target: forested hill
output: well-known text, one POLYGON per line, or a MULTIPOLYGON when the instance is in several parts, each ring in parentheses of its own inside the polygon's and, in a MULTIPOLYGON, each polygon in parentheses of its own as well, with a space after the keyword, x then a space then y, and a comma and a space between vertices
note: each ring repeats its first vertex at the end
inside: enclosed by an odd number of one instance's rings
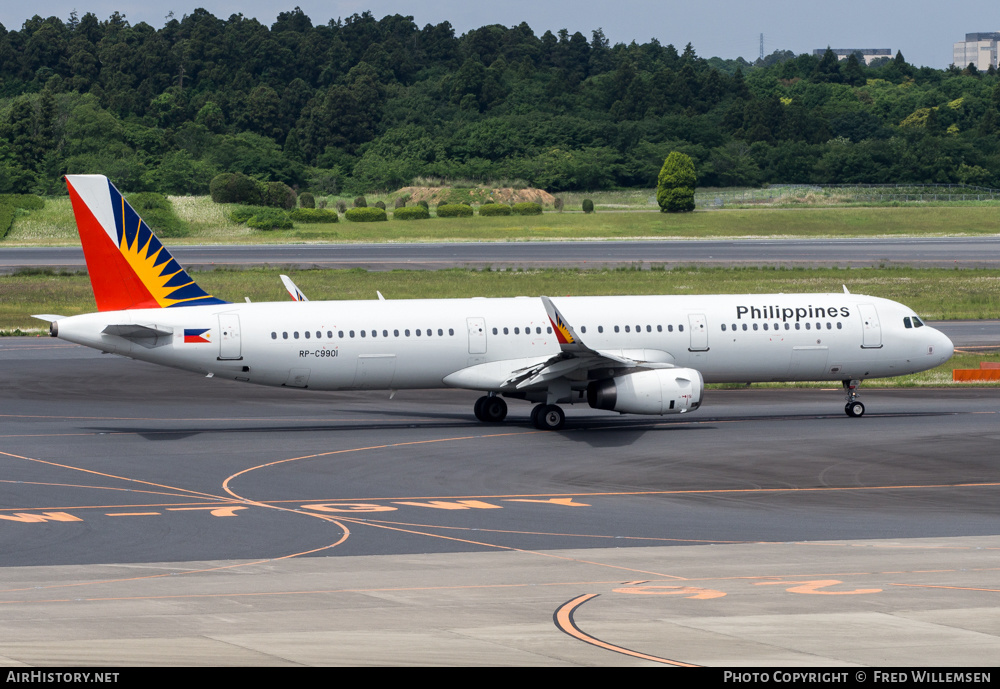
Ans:
POLYGON ((34 17, 16 31, 0 26, 0 192, 59 193, 62 173, 105 173, 122 189, 204 194, 214 174, 237 171, 323 193, 396 188, 419 176, 489 180, 518 180, 551 190, 653 185, 666 154, 677 149, 693 157, 701 187, 802 182, 957 182, 1000 187, 1000 91, 997 74, 965 69, 914 68, 900 55, 870 68, 857 61, 777 52, 757 64, 699 57, 690 43, 683 51, 654 42, 610 45, 599 28, 588 37, 563 31, 537 36, 527 24, 486 26, 458 36, 448 22, 418 27, 411 17, 359 15, 318 24, 297 9, 280 14, 271 28, 237 14, 223 20, 202 9, 158 28, 130 22, 118 13, 103 21, 91 13, 66 19, 34 17))

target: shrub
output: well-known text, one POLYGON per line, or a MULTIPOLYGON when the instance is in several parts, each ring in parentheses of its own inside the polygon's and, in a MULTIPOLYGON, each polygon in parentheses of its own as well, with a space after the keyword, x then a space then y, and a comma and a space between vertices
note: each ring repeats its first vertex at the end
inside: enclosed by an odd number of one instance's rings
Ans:
POLYGON ((418 205, 424 208, 429 210, 429 205, 428 201, 424 200, 421 200, 417 202, 418 205))
POLYGON ((292 221, 283 210, 269 207, 256 209, 256 213, 247 221, 247 225, 252 228, 261 230, 282 229, 289 229, 293 227, 292 221))
POLYGON ((264 191, 262 184, 251 178, 241 173, 223 173, 213 178, 210 184, 210 194, 215 203, 235 203, 253 205, 261 205, 264 191))
POLYGON ((357 222, 368 222, 387 221, 388 217, 385 210, 378 208, 357 207, 347 210, 345 216, 348 221, 357 222))
POLYGON ((503 204, 490 203, 482 205, 479 209, 480 216, 488 217, 499 216, 510 216, 512 211, 511 206, 503 204))
POLYGON ((464 204, 444 204, 438 206, 436 212, 437 217, 441 218, 452 217, 469 217, 473 216, 474 212, 471 206, 464 204))
POLYGON ((0 238, 5 237, 11 226, 15 215, 15 210, 13 206, 0 203, 0 238))
POLYGON ((385 203, 381 201, 376 201, 378 202, 375 202, 374 206, 383 210, 386 210, 386 205, 385 203))
POLYGON ((562 197, 555 197, 553 204, 555 210, 562 213, 564 206, 564 201, 562 197))
POLYGON ((229 211, 228 216, 231 221, 240 224, 245 224, 258 210, 258 208, 246 206, 235 206, 229 211))
POLYGON ((659 173, 657 183, 657 202, 662 212, 684 212, 693 211, 695 207, 694 192, 696 177, 693 161, 688 155, 675 151, 667 156, 659 173))
POLYGON ((429 210, 419 205, 409 207, 399 207, 394 210, 393 215, 393 219, 406 220, 413 220, 426 219, 430 218, 429 210))
POLYGON ((339 221, 339 215, 334 211, 322 209, 304 208, 293 209, 290 215, 291 220, 298 223, 335 223, 339 221))
POLYGON ((319 209, 325 209, 327 206, 327 200, 326 198, 322 198, 317 201, 316 200, 316 205, 315 207, 319 209))
POLYGON ((542 204, 531 202, 520 202, 522 203, 517 203, 512 206, 512 212, 516 215, 539 215, 543 213, 542 204))
POLYGON ((316 203, 315 198, 313 194, 309 192, 304 192, 299 195, 299 204, 301 208, 312 209, 316 207, 316 203))
POLYGON ((296 194, 289 186, 281 182, 268 182, 265 186, 265 192, 263 198, 263 205, 276 208, 282 208, 288 211, 296 207, 296 194))
POLYGON ((336 201, 336 208, 338 213, 342 214, 346 213, 347 208, 346 206, 346 202, 342 200, 336 201))
POLYGON ((594 206, 593 201, 589 199, 585 199, 582 204, 582 208, 584 213, 594 213, 594 206))
POLYGON ((402 197, 397 197, 394 202, 394 208, 397 209, 402 208, 406 206, 406 199, 402 197))
POLYGON ((45 202, 42 198, 33 194, 0 194, 0 205, 9 206, 16 209, 33 210, 41 210, 44 206, 45 202))
POLYGON ((367 203, 364 196, 359 196, 354 199, 353 206, 356 208, 363 208, 367 207, 367 203))

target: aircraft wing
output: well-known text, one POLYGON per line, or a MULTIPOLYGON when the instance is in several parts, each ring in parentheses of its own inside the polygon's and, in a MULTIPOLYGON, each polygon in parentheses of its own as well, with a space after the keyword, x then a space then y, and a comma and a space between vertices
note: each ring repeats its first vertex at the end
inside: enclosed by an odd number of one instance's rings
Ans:
POLYGON ((586 378, 585 374, 596 369, 611 370, 635 368, 649 369, 656 368, 671 368, 673 357, 667 352, 646 349, 611 351, 593 349, 585 344, 569 322, 565 319, 548 297, 542 296, 542 300, 560 347, 560 352, 549 357, 490 362, 472 366, 449 375, 444 380, 445 384, 476 389, 489 389, 512 391, 541 386, 557 379, 569 376, 586 378))

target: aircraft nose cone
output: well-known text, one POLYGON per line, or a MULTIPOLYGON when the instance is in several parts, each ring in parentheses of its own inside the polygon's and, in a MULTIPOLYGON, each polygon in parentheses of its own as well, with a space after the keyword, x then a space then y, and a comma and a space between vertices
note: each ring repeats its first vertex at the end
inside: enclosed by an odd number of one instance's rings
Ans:
POLYGON ((934 353, 939 355, 942 363, 950 359, 954 352, 954 343, 943 333, 937 330, 937 340, 934 344, 934 353))

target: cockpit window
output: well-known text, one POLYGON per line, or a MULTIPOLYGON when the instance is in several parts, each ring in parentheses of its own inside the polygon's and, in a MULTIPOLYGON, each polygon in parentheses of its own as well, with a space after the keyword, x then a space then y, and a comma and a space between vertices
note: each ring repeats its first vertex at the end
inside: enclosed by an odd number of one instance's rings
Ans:
POLYGON ((914 327, 918 328, 923 326, 924 325, 920 319, 915 316, 911 319, 913 320, 914 327))
POLYGON ((904 325, 905 328, 908 329, 912 328, 911 320, 910 317, 904 317, 903 321, 904 325))

